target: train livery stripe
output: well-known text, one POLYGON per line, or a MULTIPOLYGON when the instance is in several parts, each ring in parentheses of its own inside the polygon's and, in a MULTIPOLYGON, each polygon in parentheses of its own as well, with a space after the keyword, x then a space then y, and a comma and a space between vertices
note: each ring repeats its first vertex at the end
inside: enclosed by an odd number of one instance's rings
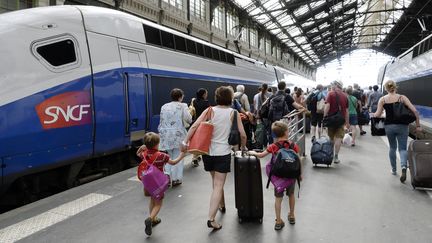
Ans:
POLYGON ((112 196, 102 194, 92 193, 85 196, 52 209, 48 211, 10 226, 7 227, 0 230, 0 242, 4 243, 15 242, 31 235, 42 230, 67 219, 81 212, 97 205, 111 198, 112 196))

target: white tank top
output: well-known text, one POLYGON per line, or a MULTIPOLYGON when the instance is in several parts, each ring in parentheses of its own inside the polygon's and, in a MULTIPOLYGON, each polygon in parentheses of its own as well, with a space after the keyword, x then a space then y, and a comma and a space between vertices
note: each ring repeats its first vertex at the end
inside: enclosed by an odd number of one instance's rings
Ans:
POLYGON ((232 124, 231 117, 232 108, 213 107, 213 116, 211 120, 214 126, 209 153, 210 156, 221 156, 226 155, 231 153, 231 145, 228 144, 228 139, 231 129, 232 124))

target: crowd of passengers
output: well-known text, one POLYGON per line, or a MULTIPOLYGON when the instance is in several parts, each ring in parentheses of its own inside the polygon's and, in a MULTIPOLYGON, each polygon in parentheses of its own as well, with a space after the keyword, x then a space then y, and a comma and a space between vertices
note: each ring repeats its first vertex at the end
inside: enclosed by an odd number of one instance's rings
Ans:
MULTIPOLYGON (((189 104, 183 103, 184 94, 182 90, 176 88, 170 91, 171 102, 164 104, 161 108, 158 134, 150 132, 143 137, 144 145, 139 148, 137 155, 169 175, 172 188, 181 185, 183 181, 184 158, 188 148, 188 144, 199 123, 206 119, 208 108, 212 109, 211 121, 214 125, 209 154, 192 157, 192 167, 198 167, 201 161, 204 167, 211 177, 212 189, 208 214, 207 226, 214 230, 220 230, 223 226, 215 221, 217 212, 225 213, 224 184, 231 167, 232 146, 227 143, 233 119, 233 114, 237 114, 238 127, 241 139, 240 145, 237 149, 250 150, 249 154, 262 157, 268 154, 276 155, 280 145, 289 146, 294 142, 288 140, 289 130, 287 124, 279 120, 291 111, 296 110, 307 115, 312 141, 325 133, 330 137, 334 147, 334 164, 340 163, 339 153, 343 138, 347 132, 351 137, 349 146, 355 146, 357 137, 367 134, 363 127, 368 123, 368 116, 380 117, 385 109, 385 128, 390 146, 389 155, 392 174, 396 175, 396 149, 399 149, 402 170, 400 181, 406 181, 408 126, 392 118, 392 103, 401 101, 416 114, 417 130, 421 130, 417 111, 406 96, 397 94, 396 84, 392 81, 385 83, 386 96, 380 91, 377 85, 365 90, 356 85, 344 87, 341 81, 332 81, 330 86, 317 85, 315 89, 305 91, 300 88, 294 87, 293 93, 284 82, 279 82, 277 88, 268 87, 267 84, 262 84, 252 99, 245 93, 245 86, 236 85, 236 93, 232 86, 221 86, 215 90, 215 104, 210 104, 208 97, 209 91, 201 87, 189 104), (339 127, 323 129, 323 118, 340 110, 345 118, 345 123, 339 127), (272 102, 272 109, 264 118, 261 111, 267 102, 272 102), (264 152, 255 152, 257 149, 264 152)), ((145 221, 145 233, 151 236, 153 227, 162 221, 157 217, 163 202, 150 197, 149 216, 145 221)), ((284 189, 289 199, 289 211, 287 219, 290 224, 295 224, 294 206, 295 202, 294 190, 295 183, 284 189)), ((281 206, 283 194, 275 192, 275 211, 276 217, 274 229, 281 230, 285 224, 281 217, 281 206)), ((299 147, 294 144, 295 152, 300 153, 299 147)), ((145 196, 149 195, 144 188, 145 196)))

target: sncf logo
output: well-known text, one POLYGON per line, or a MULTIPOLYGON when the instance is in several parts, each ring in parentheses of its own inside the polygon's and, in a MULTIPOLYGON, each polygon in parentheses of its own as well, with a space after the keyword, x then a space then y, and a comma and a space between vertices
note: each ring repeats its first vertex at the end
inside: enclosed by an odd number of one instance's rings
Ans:
POLYGON ((35 108, 39 118, 41 124, 44 129, 49 129, 67 127, 87 124, 91 123, 92 119, 91 114, 90 95, 88 91, 78 91, 76 92, 69 92, 58 95, 50 98, 37 105, 35 108))

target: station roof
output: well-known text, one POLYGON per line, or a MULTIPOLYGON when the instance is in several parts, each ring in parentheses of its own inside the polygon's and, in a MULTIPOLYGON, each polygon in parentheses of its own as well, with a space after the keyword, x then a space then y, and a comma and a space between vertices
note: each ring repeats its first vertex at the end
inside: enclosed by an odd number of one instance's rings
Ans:
POLYGON ((262 25, 302 59, 312 67, 320 66, 357 48, 371 48, 395 56, 403 52, 421 39, 428 32, 423 30, 421 26, 427 27, 432 18, 432 0, 232 0, 243 8, 249 16, 262 25))

